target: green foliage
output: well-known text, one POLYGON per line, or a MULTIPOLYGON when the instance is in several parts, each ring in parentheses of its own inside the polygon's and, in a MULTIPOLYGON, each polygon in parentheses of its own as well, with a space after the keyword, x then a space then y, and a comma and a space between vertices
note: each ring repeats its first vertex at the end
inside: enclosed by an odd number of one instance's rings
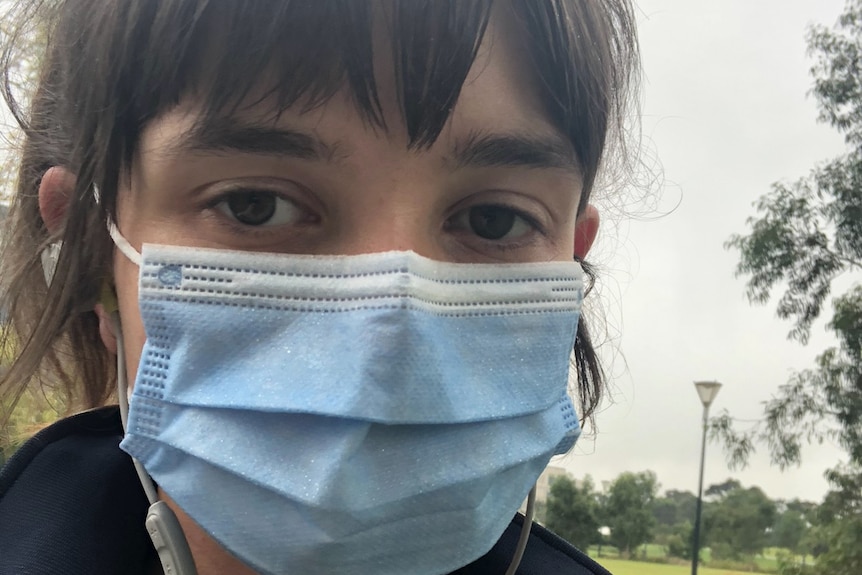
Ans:
POLYGON ((668 490, 664 495, 655 499, 652 506, 653 515, 656 521, 656 541, 665 545, 668 556, 683 559, 690 559, 693 541, 693 531, 692 524, 695 514, 697 499, 693 493, 686 491, 668 490))
POLYGON ((663 527, 673 526, 677 521, 678 508, 675 502, 665 497, 659 497, 653 502, 652 511, 658 526, 663 527))
POLYGON ((725 441, 731 465, 744 465, 758 442, 767 444, 773 462, 783 467, 800 464, 802 445, 834 441, 845 449, 849 460, 829 473, 834 497, 841 501, 841 513, 822 517, 809 537, 801 538, 823 551, 817 570, 826 573, 861 573, 862 509, 855 503, 862 491, 862 286, 859 282, 862 270, 862 0, 849 0, 835 27, 815 26, 808 31, 808 47, 815 60, 811 71, 814 83, 812 91, 819 108, 819 117, 844 135, 848 151, 793 183, 778 183, 754 204, 758 217, 748 219, 749 233, 732 236, 726 245, 739 251, 738 274, 747 276, 747 295, 753 303, 766 303, 779 292, 776 310, 779 317, 793 322, 789 337, 807 344, 813 323, 822 317, 839 344, 823 351, 811 368, 794 373, 765 406, 763 422, 745 431, 735 429, 731 417, 726 413, 712 423, 712 437, 725 441), (849 287, 842 293, 834 294, 840 277, 849 287), (826 310, 831 302, 831 318, 826 310))
POLYGON ((722 483, 709 485, 704 493, 704 497, 709 498, 713 497, 716 498, 722 498, 726 496, 730 493, 738 490, 742 488, 740 481, 735 479, 730 478, 722 483))
POLYGON ((705 540, 709 542, 714 554, 719 558, 737 560, 747 557, 752 557, 763 550, 769 542, 768 530, 772 528, 776 517, 776 505, 757 487, 746 488, 737 487, 726 492, 716 501, 712 502, 706 507, 704 516, 705 540))
POLYGON ((692 556, 693 540, 693 530, 691 522, 684 522, 676 525, 672 534, 667 538, 667 551, 670 556, 688 560, 690 560, 692 556))
MULTIPOLYGON (((8 86, 23 110, 29 105, 29 95, 36 83, 41 53, 46 41, 47 31, 44 22, 35 17, 42 3, 19 3, 22 13, 20 21, 12 17, 8 17, 11 8, 8 1, 3 4, 4 17, 0 19, 0 43, 11 50, 2 56, 9 62, 8 86)), ((0 201, 9 199, 16 175, 16 154, 10 153, 0 158, 0 201)), ((16 149, 20 145, 22 133, 17 127, 13 128, 4 124, 0 130, 0 139, 7 151, 16 149)))
MULTIPOLYGON (((60 392, 52 390, 28 389, 23 394, 11 414, 9 421, 0 430, 0 466, 4 463, 18 447, 36 431, 58 419, 65 411, 65 404, 60 392)), ((0 403, 0 413, 5 413, 9 407, 0 403)))
MULTIPOLYGON (((819 543, 824 531, 817 532, 819 524, 833 523, 862 503, 841 498, 835 492, 821 505, 799 500, 773 502, 760 488, 743 486, 738 480, 732 478, 709 486, 706 491, 704 526, 700 563, 705 567, 731 570, 776 573, 783 567, 787 575, 825 575, 819 571, 809 570, 815 562, 811 554, 837 553, 853 546, 841 546, 819 543)), ((607 541, 589 547, 591 554, 603 557, 619 557, 659 562, 666 565, 690 563, 693 540, 692 522, 696 497, 689 492, 670 490, 661 497, 654 497, 650 506, 654 521, 650 542, 638 544, 626 543, 614 530, 626 529, 630 524, 647 523, 639 513, 645 507, 632 496, 619 496, 638 492, 632 485, 641 484, 641 493, 649 493, 656 477, 650 472, 636 474, 623 472, 612 484, 603 498, 604 515, 599 522, 612 528, 609 546, 607 541), (625 522, 614 521, 614 515, 625 516, 625 522)), ((862 484, 857 491, 862 500, 862 484)))
POLYGON ((771 193, 763 196, 755 205, 762 218, 747 220, 752 229, 749 236, 733 236, 728 244, 740 251, 740 262, 737 273, 750 275, 747 293, 751 301, 764 304, 771 298, 773 286, 783 281, 788 282, 787 290, 779 300, 777 310, 780 318, 797 320, 791 336, 805 342, 808 338, 812 322, 819 316, 833 279, 842 269, 842 262, 825 230, 835 223, 830 216, 835 211, 821 208, 818 191, 810 181, 803 180, 793 185, 775 184, 771 193))
POLYGON ((803 538, 808 528, 806 519, 800 511, 792 509, 788 509, 779 515, 774 525, 772 532, 772 545, 789 549, 797 553, 802 552, 800 545, 803 538))
POLYGON ((817 572, 814 566, 802 564, 790 557, 783 557, 779 560, 778 575, 816 575, 817 572))
POLYGON ((593 482, 590 476, 586 476, 579 487, 571 478, 563 476, 553 479, 545 511, 547 527, 580 549, 585 549, 591 544, 599 541, 599 535, 598 530, 600 526, 598 521, 599 503, 593 482))
MULTIPOLYGON (((790 184, 777 183, 755 205, 759 217, 748 219, 750 233, 732 236, 727 245, 739 251, 738 274, 748 276, 747 293, 752 302, 767 303, 777 290, 783 289, 776 306, 778 317, 794 321, 790 337, 807 344, 813 322, 822 316, 836 279, 843 275, 857 281, 862 270, 862 93, 859 71, 862 46, 862 0, 851 0, 835 29, 818 26, 809 30, 809 49, 817 57, 812 72, 821 117, 845 135, 849 153, 813 170, 809 176, 790 184)), ((794 374, 766 406, 764 424, 747 433, 734 432, 727 415, 712 426, 714 433, 732 444, 731 461, 740 465, 752 451, 755 440, 765 440, 775 463, 783 467, 799 463, 802 443, 835 439, 846 449, 853 464, 862 467, 862 285, 857 284, 833 299, 829 328, 836 336, 840 345, 823 351, 814 367, 794 374)))
POLYGON ((813 91, 820 107, 820 119, 830 124, 844 134, 848 144, 857 147, 862 145, 862 48, 858 41, 862 27, 862 3, 858 0, 849 0, 835 28, 831 30, 823 25, 813 26, 809 31, 808 39, 809 51, 817 55, 818 59, 811 71, 815 81, 813 91))
POLYGON ((534 509, 534 521, 546 526, 547 524, 547 501, 536 501, 534 509))
POLYGON ((624 556, 630 556, 632 551, 644 543, 650 541, 656 521, 652 511, 652 505, 658 490, 656 475, 651 471, 635 473, 627 472, 618 476, 609 487, 604 507, 604 514, 608 526, 611 530, 610 541, 621 550, 624 556))
POLYGON ((697 498, 693 493, 686 491, 668 490, 664 496, 656 498, 653 504, 653 514, 656 520, 658 526, 674 527, 682 523, 694 521, 697 498))
POLYGON ((846 575, 862 573, 862 477, 852 469, 844 468, 832 469, 828 474, 828 478, 835 487, 826 497, 823 503, 809 514, 814 525, 804 537, 802 544, 817 557, 817 574, 846 575))
POLYGON ((815 572, 819 575, 859 575, 862 571, 862 518, 849 516, 832 521, 822 525, 816 526, 812 529, 813 543, 821 551, 818 555, 815 572))
MULTIPOLYGON (((0 465, 3 465, 19 446, 38 430, 55 421, 67 412, 67 404, 65 396, 60 390, 39 382, 34 379, 18 398, 11 396, 0 399, 0 465)), ((11 363, 17 352, 17 342, 13 334, 5 331, 10 328, 0 323, 0 378, 11 363)))

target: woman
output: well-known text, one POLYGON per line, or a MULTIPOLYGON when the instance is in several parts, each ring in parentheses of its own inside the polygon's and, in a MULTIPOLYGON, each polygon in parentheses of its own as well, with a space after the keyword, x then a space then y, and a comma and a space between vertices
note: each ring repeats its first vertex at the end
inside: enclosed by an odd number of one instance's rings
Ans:
POLYGON ((45 30, 48 44, 29 112, 17 110, 26 137, 1 277, 18 354, 0 389, 13 397, 39 372, 62 381, 75 407, 97 409, 60 421, 23 447, 0 476, 0 571, 35 573, 545 573, 606 573, 602 568, 551 534, 514 514, 551 455, 570 449, 580 429, 566 384, 574 361, 581 419, 590 417, 602 391, 601 371, 579 312, 585 286, 580 265, 597 233, 599 215, 589 201, 609 141, 617 137, 637 59, 631 7, 621 0, 423 2, 142 0, 133 2, 66 0, 21 6, 45 30), (60 244, 58 260, 43 274, 41 253, 60 244))

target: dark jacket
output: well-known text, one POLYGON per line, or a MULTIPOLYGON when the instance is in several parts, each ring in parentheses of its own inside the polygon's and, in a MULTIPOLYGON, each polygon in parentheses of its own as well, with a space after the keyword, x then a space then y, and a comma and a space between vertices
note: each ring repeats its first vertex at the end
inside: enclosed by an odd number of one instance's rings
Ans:
MULTIPOLYGON (((118 448, 122 433, 118 409, 110 407, 82 413, 60 421, 38 433, 17 452, 0 472, 0 575, 146 575, 157 560, 143 524, 148 504, 129 457, 118 448)), ((607 571, 572 546, 540 526, 534 524, 524 558, 518 571, 519 575, 610 575, 607 571)), ((486 555, 452 575, 503 575, 511 559, 523 519, 517 515, 493 549, 486 555)))

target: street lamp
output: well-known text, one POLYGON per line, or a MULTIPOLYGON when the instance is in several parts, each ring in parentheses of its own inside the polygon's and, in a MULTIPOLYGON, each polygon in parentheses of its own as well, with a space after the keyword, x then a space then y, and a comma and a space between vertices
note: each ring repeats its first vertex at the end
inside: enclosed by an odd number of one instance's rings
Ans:
POLYGON ((715 382, 695 382, 695 386, 703 406, 702 437, 702 443, 699 480, 698 493, 693 539, 692 570, 692 575, 697 575, 698 562, 699 556, 699 544, 702 503, 703 479, 704 471, 706 439, 708 423, 708 414, 709 408, 716 396, 722 384, 715 382))
POLYGON ((605 539, 610 536, 611 532, 611 528, 607 526, 603 526, 598 528, 598 532, 600 537, 599 540, 597 556, 599 558, 601 558, 601 553, 602 545, 605 539))

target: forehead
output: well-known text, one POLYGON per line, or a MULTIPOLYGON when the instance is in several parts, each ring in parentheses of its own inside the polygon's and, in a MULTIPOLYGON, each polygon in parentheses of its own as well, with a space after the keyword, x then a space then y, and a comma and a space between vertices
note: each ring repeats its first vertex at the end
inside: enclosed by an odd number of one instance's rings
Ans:
MULTIPOLYGON (((92 17, 74 22, 65 33, 70 84, 66 128, 106 168, 97 170, 109 209, 115 171, 131 167, 142 143, 143 131, 192 100, 197 119, 203 121, 267 109, 273 119, 285 112, 313 112, 344 92, 363 121, 384 133, 406 133, 410 148, 425 149, 437 140, 452 115, 475 107, 486 116, 508 117, 512 108, 541 118, 569 141, 584 171, 584 183, 592 182, 604 147, 609 115, 622 109, 630 43, 626 0, 476 0, 452 2, 418 2, 414 0, 317 0, 313 2, 169 0, 113 4, 90 0, 92 17), (487 104, 472 105, 464 93, 474 82, 486 53, 496 53, 498 44, 509 52, 503 61, 519 80, 494 94, 484 91, 487 104), (501 93, 518 95, 518 106, 499 106, 501 93), (80 70, 80 61, 100 61, 100 67, 80 70), (78 109, 109 111, 100 115, 78 113, 78 109), (486 34, 487 29, 510 27, 505 33, 486 34), (113 26, 98 24, 114 17, 113 26), (396 130, 388 129, 396 116, 396 130)), ((492 68, 482 77, 490 80, 499 68, 492 68)))
MULTIPOLYGON (((400 108, 411 142, 424 145, 435 139, 454 105, 475 58, 493 12, 491 0, 450 3, 429 3, 407 0, 332 2, 270 2, 265 0, 237 11, 234 2, 207 3, 200 17, 186 26, 164 14, 159 19, 166 28, 153 30, 148 45, 142 47, 143 77, 134 79, 142 117, 157 117, 192 99, 200 116, 232 115, 250 112, 262 113, 267 105, 275 116, 289 109, 307 112, 323 106, 340 93, 347 93, 362 117, 377 128, 387 128, 384 106, 400 108)), ((193 0, 178 0, 165 5, 195 4, 193 0)))
POLYGON ((286 109, 282 107, 273 87, 257 89, 238 105, 227 109, 213 110, 193 96, 185 98, 182 105, 170 110, 145 130, 141 151, 181 152, 196 148, 208 151, 222 147, 255 151, 254 136, 263 136, 266 128, 282 126, 299 133, 301 137, 281 142, 293 151, 303 144, 310 153, 329 159, 353 154, 356 144, 351 136, 367 131, 386 138, 394 145, 419 151, 432 147, 440 137, 441 148, 453 150, 466 141, 482 138, 490 133, 513 134, 535 141, 557 154, 556 163, 575 162, 572 148, 544 112, 523 48, 523 42, 509 10, 497 7, 491 12, 484 32, 461 82, 449 102, 438 102, 429 86, 412 101, 405 102, 403 80, 391 51, 380 47, 395 43, 391 31, 382 26, 375 27, 373 69, 378 119, 370 118, 358 99, 356 92, 345 82, 327 99, 317 100, 307 96, 286 109), (435 114, 439 125, 417 138, 416 125, 435 114), (314 142, 301 142, 306 135, 314 136, 314 142), (235 143, 224 147, 224 141, 231 138, 235 143))

